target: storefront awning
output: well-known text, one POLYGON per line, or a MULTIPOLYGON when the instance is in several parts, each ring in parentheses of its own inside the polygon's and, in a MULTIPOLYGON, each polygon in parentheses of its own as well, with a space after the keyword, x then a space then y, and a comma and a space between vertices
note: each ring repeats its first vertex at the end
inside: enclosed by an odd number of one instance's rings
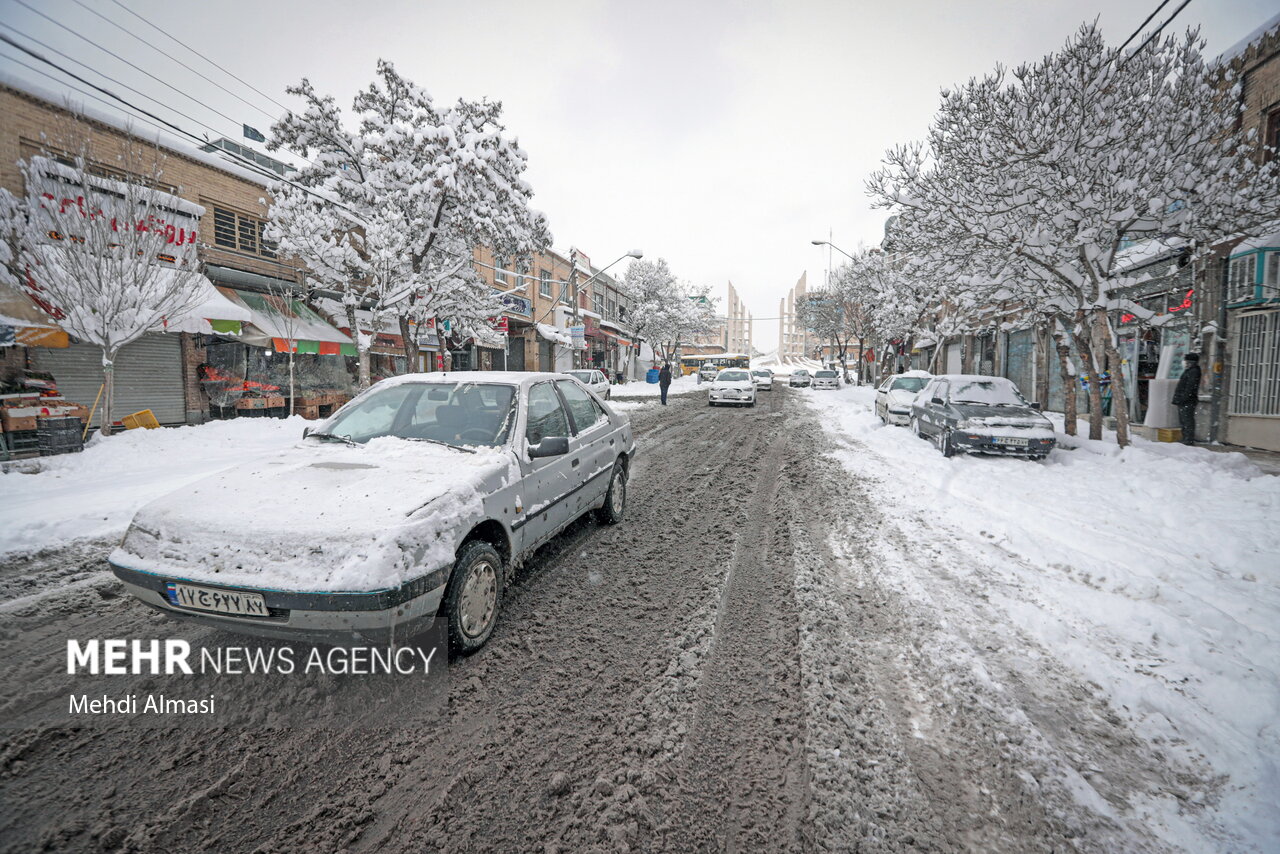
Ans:
POLYGON ((255 346, 270 347, 279 352, 311 353, 325 355, 356 355, 356 349, 350 338, 331 325, 302 301, 285 297, 270 296, 218 286, 217 291, 246 310, 249 316, 241 337, 244 342, 255 346))
POLYGON ((628 339, 602 326, 600 331, 608 338, 620 345, 630 347, 634 344, 628 339))
POLYGON ((570 335, 559 328, 550 324, 541 323, 537 323, 536 327, 539 335, 548 340, 568 347, 572 347, 572 339, 570 335))
MULTIPOLYGON (((166 320, 164 326, 166 333, 182 332, 207 334, 220 333, 237 334, 241 332, 241 325, 252 317, 247 308, 227 298, 204 275, 194 274, 197 278, 196 286, 199 290, 199 295, 191 307, 166 320)), ((182 271, 175 269, 165 271, 173 275, 179 275, 182 271)))
POLYGON ((15 345, 65 348, 69 346, 69 337, 44 310, 37 306, 27 294, 11 286, 0 284, 0 346, 15 345))

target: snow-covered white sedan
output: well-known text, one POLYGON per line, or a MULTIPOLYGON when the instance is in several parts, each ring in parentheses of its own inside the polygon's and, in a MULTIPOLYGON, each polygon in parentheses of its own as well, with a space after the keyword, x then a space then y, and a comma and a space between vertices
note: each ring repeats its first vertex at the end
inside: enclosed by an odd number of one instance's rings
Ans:
POLYGON ((877 389, 875 397, 875 414, 886 424, 906 426, 910 423, 912 403, 917 393, 932 379, 932 375, 925 371, 915 370, 889 376, 877 389))
POLYGON ((564 372, 581 382, 601 398, 605 400, 609 400, 611 389, 610 384, 603 372, 597 369, 578 369, 564 372))
POLYGON ((728 404, 754 406, 756 399, 756 387, 750 372, 743 368, 730 368, 721 370, 711 382, 708 400, 709 406, 728 404))
POLYGON ((306 433, 300 442, 274 459, 227 470, 146 505, 136 515, 121 544, 108 558, 116 575, 136 598, 168 614, 244 633, 342 642, 360 638, 381 642, 412 637, 429 628, 437 617, 446 618, 451 648, 464 653, 480 648, 492 633, 510 575, 528 555, 582 515, 594 510, 604 523, 619 523, 624 513, 628 472, 635 448, 630 422, 563 374, 507 372, 448 372, 400 376, 378 383, 306 433))
POLYGON ((819 370, 814 373, 812 381, 812 388, 817 389, 837 389, 841 386, 838 371, 829 370, 819 370))
POLYGON ((763 370, 752 370, 751 373, 753 380, 757 389, 772 390, 773 378, 773 372, 764 368, 763 370))

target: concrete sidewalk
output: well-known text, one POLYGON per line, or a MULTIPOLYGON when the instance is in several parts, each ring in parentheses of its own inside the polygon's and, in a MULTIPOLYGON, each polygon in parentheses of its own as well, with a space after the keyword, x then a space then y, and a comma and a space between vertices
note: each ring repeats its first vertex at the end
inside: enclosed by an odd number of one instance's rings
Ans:
POLYGON ((1231 453, 1231 452, 1240 453, 1247 457, 1259 467, 1266 474, 1280 476, 1280 452, 1266 450, 1226 444, 1197 443, 1197 447, 1216 452, 1231 453))

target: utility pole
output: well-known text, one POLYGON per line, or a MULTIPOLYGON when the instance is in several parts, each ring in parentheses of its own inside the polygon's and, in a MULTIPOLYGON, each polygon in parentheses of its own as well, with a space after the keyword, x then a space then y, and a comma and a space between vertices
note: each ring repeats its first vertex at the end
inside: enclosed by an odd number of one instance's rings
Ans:
POLYGON ((573 331, 581 322, 580 318, 577 279, 577 262, 574 250, 571 249, 571 268, 569 276, 569 285, 572 303, 571 350, 572 357, 571 362, 573 368, 582 368, 580 352, 576 344, 573 331))

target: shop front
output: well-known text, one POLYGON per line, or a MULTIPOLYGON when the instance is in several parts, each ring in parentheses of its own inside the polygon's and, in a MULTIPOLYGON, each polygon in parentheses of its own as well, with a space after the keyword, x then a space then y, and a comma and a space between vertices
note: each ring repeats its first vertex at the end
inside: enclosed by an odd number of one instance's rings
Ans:
POLYGON ((1117 349, 1124 369, 1125 390, 1129 403, 1129 415, 1132 423, 1144 424, 1153 419, 1152 427, 1176 427, 1169 401, 1173 388, 1183 371, 1183 357, 1191 350, 1195 337, 1194 287, 1181 280, 1155 293, 1130 294, 1126 296, 1139 309, 1122 311, 1115 317, 1117 349), (1150 412, 1154 404, 1157 412, 1150 412))

